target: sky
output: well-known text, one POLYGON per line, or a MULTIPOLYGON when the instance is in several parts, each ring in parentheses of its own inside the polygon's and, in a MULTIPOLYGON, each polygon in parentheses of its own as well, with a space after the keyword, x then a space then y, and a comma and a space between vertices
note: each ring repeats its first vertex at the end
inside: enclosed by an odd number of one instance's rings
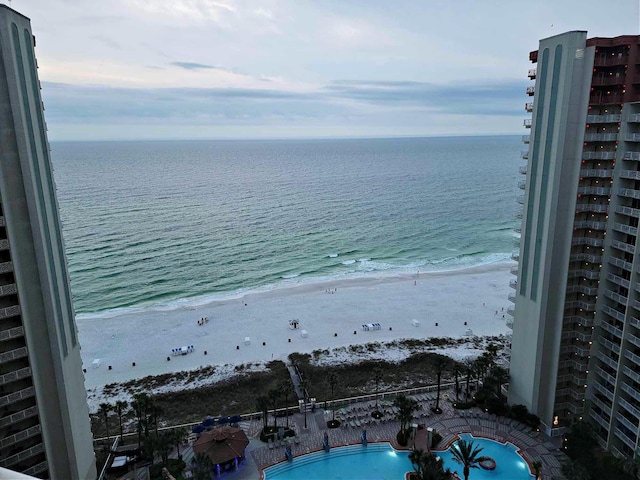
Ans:
POLYGON ((524 134, 523 124, 530 51, 537 49, 539 39, 571 30, 588 30, 588 37, 640 34, 639 0, 120 0, 0 0, 31 19, 50 140, 372 137, 507 134, 524 134))

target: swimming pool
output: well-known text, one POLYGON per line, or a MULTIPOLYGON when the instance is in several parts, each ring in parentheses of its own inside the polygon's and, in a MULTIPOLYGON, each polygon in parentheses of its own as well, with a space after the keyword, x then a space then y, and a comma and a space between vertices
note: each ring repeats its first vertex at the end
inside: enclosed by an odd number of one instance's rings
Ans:
MULTIPOLYGON (((366 447, 356 445, 332 448, 328 454, 323 451, 296 457, 292 463, 282 462, 264 470, 264 480, 296 480, 304 478, 310 480, 379 480, 403 480, 406 472, 414 470, 408 458, 409 451, 395 451, 389 443, 371 443, 366 447)), ((473 441, 483 448, 482 454, 496 459, 497 466, 495 470, 487 471, 480 469, 473 469, 471 477, 475 480, 529 480, 534 478, 530 473, 527 465, 517 453, 516 447, 510 444, 504 445, 488 439, 475 438, 468 434, 461 434, 461 438, 473 441)), ((462 478, 462 466, 452 461, 450 450, 436 453, 442 457, 445 467, 457 472, 462 478)))

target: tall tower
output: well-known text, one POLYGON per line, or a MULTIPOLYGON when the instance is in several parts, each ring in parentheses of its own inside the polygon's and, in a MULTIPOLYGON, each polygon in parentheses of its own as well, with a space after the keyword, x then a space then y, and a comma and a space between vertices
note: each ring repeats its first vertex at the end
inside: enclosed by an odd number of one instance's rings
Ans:
POLYGON ((514 311, 509 402, 524 404, 540 417, 549 435, 559 435, 572 418, 585 418, 593 423, 602 446, 620 455, 633 455, 639 447, 640 403, 640 339, 640 256, 636 256, 640 205, 640 36, 586 39, 586 32, 574 31, 541 40, 538 51, 531 52, 530 60, 538 65, 528 74, 536 83, 526 89, 533 100, 524 107, 533 114, 531 121, 524 120, 531 133, 524 138, 530 149, 522 154, 528 165, 520 171, 525 174, 520 252, 514 311))
POLYGON ((95 478, 96 470, 80 354, 57 204, 34 50, 35 42, 28 19, 4 5, 0 5, 0 466, 34 476, 71 479, 95 478))

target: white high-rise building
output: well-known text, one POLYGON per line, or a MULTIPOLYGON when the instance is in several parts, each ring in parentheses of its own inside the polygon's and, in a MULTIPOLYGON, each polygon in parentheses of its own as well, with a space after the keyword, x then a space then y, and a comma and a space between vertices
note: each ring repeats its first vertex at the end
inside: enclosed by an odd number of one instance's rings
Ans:
POLYGON ((4 5, 0 5, 0 467, 42 478, 69 479, 89 479, 97 477, 81 360, 53 176, 34 50, 35 42, 28 19, 4 5))
POLYGON ((518 276, 512 298, 515 303, 511 352, 509 403, 523 404, 540 417, 549 435, 559 435, 574 417, 591 421, 602 446, 619 455, 634 455, 640 446, 640 255, 636 256, 640 213, 640 35, 588 39, 585 31, 574 31, 541 40, 537 51, 531 52, 530 60, 537 65, 528 72, 535 84, 526 88, 530 99, 524 108, 534 115, 523 124, 531 132, 522 139, 529 148, 521 155, 528 163, 520 169, 527 179, 519 183, 525 194, 518 200, 523 204, 518 276))

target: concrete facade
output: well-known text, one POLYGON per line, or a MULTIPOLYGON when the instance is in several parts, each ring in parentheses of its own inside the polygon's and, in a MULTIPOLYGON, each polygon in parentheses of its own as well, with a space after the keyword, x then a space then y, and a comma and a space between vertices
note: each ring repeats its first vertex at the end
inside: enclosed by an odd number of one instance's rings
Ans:
POLYGON ((0 466, 38 477, 78 479, 95 478, 96 470, 81 360, 54 183, 34 50, 35 42, 28 19, 1 4, 0 12, 0 225, 0 466))

